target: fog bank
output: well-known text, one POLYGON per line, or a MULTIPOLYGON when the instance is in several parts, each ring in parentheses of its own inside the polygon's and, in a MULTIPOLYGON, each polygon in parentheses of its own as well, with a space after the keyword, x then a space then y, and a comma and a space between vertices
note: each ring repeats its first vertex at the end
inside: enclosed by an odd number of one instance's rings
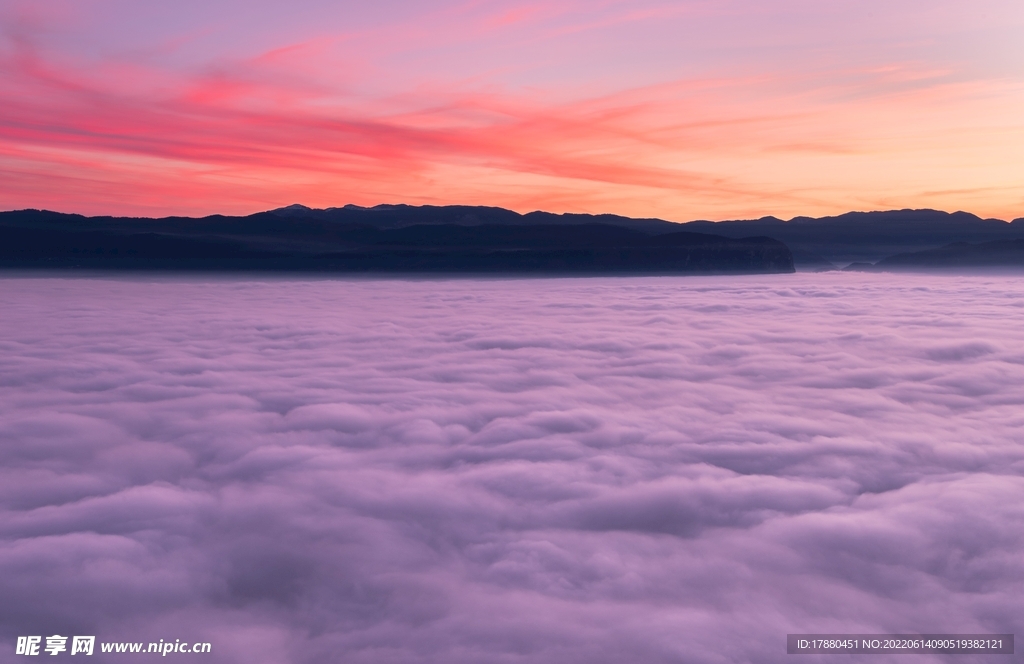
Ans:
MULTIPOLYGON (((214 644, 204 662, 532 662, 783 662, 786 632, 1013 632, 1024 614, 1024 407, 1024 283, 1017 278, 831 273, 749 277, 495 280, 234 280, 4 278, 0 286, 0 661, 12 660, 17 635, 95 634, 98 641, 189 640, 214 644)), ((916 662, 958 660, 917 655, 916 662)))

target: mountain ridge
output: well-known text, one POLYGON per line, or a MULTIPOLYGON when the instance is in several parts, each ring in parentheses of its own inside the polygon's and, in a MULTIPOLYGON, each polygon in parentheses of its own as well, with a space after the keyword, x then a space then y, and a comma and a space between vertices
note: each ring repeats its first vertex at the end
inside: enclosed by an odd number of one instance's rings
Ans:
POLYGON ((773 216, 743 220, 674 222, 655 218, 635 218, 609 214, 557 213, 535 211, 524 214, 494 206, 417 206, 397 203, 366 207, 351 204, 320 209, 295 204, 246 216, 210 215, 203 217, 143 217, 87 216, 36 210, 0 212, 0 225, 28 224, 40 228, 111 231, 118 233, 145 231, 171 235, 244 237, 248 243, 261 238, 279 248, 308 248, 317 242, 331 242, 340 233, 355 233, 357 229, 393 230, 410 226, 580 226, 596 224, 625 228, 654 236, 677 232, 696 232, 728 238, 769 237, 787 245, 799 270, 830 269, 850 263, 875 263, 890 256, 934 249, 958 242, 973 244, 1024 239, 1024 217, 1008 221, 981 217, 965 211, 947 212, 928 209, 909 209, 882 211, 856 211, 824 217, 797 216, 787 221, 773 216))
POLYGON ((822 217, 797 216, 787 221, 773 216, 742 220, 674 222, 655 218, 633 218, 607 214, 553 213, 538 211, 522 214, 501 208, 482 206, 429 206, 383 205, 372 207, 347 206, 320 210, 294 205, 268 212, 292 218, 316 218, 324 220, 346 220, 386 227, 398 227, 428 219, 444 219, 446 223, 467 224, 521 224, 544 223, 574 225, 596 222, 622 226, 653 234, 681 231, 700 232, 735 238, 758 236, 772 237, 786 244, 793 253, 798 268, 813 270, 827 269, 853 262, 876 262, 888 256, 939 247, 956 242, 983 242, 1024 238, 1024 218, 1008 221, 981 217, 965 211, 947 212, 928 209, 907 209, 883 211, 853 211, 842 214, 822 217))
POLYGON ((621 274, 772 273, 794 271, 792 255, 784 243, 764 236, 740 239, 683 231, 655 234, 609 224, 417 224, 382 229, 369 224, 262 213, 245 217, 166 218, 154 219, 74 216, 42 211, 0 212, 0 268, 85 268, 89 269, 340 272, 621 274))

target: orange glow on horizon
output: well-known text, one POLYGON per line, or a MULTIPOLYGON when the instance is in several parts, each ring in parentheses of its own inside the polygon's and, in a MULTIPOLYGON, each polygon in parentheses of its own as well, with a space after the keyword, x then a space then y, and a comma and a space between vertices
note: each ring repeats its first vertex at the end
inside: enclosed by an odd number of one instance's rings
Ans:
MULTIPOLYGON (((368 36, 312 37, 241 58, 212 57, 202 66, 172 67, 153 58, 74 58, 44 47, 31 32, 17 39, 8 37, 0 54, 0 177, 0 209, 35 207, 90 214, 244 214, 297 202, 314 207, 389 203, 497 205, 519 211, 612 213, 677 220, 837 214, 851 210, 906 208, 964 209, 983 216, 1010 219, 1024 214, 1024 81, 1007 76, 968 76, 949 66, 912 60, 799 67, 718 65, 716 71, 635 85, 513 85, 494 73, 468 79, 435 74, 385 89, 393 50, 353 57, 350 43, 364 44, 368 36)), ((536 22, 554 20, 539 6, 501 3, 500 10, 476 20, 479 31, 537 30, 536 22)), ((667 18, 665 6, 623 13, 620 23, 667 18)), ((612 26, 617 16, 599 17, 612 26)))

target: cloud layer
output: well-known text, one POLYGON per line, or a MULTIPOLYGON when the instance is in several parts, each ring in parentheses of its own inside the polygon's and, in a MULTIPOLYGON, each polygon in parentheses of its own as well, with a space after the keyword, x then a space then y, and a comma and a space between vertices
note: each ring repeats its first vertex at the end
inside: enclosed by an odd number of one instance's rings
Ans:
POLYGON ((7 278, 0 295, 0 630, 0 662, 12 658, 14 636, 29 634, 96 634, 101 641, 176 639, 213 642, 212 662, 782 662, 787 632, 1013 632, 1024 612, 1024 450, 1019 443, 1024 401, 1024 289, 1015 278, 827 274, 755 277, 516 280, 334 280, 312 281, 7 278))

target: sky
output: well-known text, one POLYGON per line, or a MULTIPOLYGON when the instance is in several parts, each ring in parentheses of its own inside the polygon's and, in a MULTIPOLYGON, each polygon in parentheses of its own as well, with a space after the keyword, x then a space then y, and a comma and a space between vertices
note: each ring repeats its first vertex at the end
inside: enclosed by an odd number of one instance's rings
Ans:
POLYGON ((847 211, 926 207, 1007 219, 1024 216, 1024 9, 1018 0, 839 0, 832 2, 805 0, 549 0, 542 2, 465 0, 350 2, 327 1, 193 0, 159 3, 118 0, 0 0, 0 209, 43 208, 67 212, 137 215, 249 213, 295 203, 318 207, 390 203, 495 205, 521 211, 613 213, 678 220, 838 214, 847 211))
MULTIPOLYGON (((786 633, 1018 633, 1024 611, 1024 445, 1024 341, 1020 333, 1024 288, 1018 277, 834 274, 687 277, 502 280, 339 280, 4 278, 0 288, 0 662, 13 662, 17 636, 94 635, 101 642, 209 642, 208 664, 457 664, 788 663, 786 633)), ((979 657, 842 655, 808 661, 940 664, 979 657)))

